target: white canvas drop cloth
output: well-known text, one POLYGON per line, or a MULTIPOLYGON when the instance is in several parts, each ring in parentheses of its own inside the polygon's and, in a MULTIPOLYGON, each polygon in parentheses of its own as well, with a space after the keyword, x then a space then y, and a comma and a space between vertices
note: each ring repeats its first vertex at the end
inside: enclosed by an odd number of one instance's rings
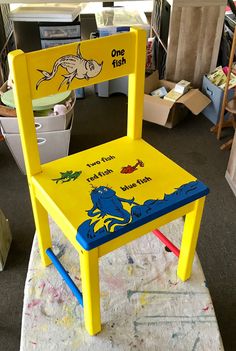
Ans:
MULTIPOLYGON (((151 233, 105 256, 100 259, 100 280, 102 331, 96 336, 89 336, 84 327, 83 310, 55 269, 53 265, 45 268, 41 265, 36 237, 33 244, 25 287, 25 292, 22 324, 21 351, 106 351, 110 350, 121 351, 138 350, 159 351, 214 351, 223 350, 221 339, 212 303, 198 257, 195 257, 191 279, 186 282, 182 282, 176 277, 177 259, 172 253, 166 251, 164 245, 151 233)), ((61 262, 80 289, 81 287, 79 260, 78 254, 66 239, 55 224, 51 222, 51 229, 54 247, 54 252, 58 254, 61 262)), ((183 224, 183 220, 178 220, 160 229, 164 234, 179 247, 183 224)))

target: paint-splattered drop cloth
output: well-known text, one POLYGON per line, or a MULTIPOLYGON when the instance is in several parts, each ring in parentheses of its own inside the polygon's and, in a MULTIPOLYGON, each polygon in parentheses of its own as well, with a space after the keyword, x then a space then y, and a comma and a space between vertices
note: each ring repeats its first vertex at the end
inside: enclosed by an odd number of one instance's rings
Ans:
MULTIPOLYGON (((172 350, 185 351, 209 350, 214 351, 223 350, 221 339, 212 303, 199 260, 195 257, 191 279, 183 284, 176 276, 177 258, 171 253, 166 251, 164 246, 153 234, 149 234, 105 256, 100 259, 100 276, 102 332, 94 337, 89 336, 84 328, 83 311, 70 291, 53 266, 46 268, 42 267, 39 255, 37 240, 34 240, 25 287, 21 342, 21 351, 104 351, 111 350, 127 351, 131 350, 168 351, 172 350)), ((81 287, 79 264, 79 258, 76 251, 64 237, 56 225, 51 222, 54 250, 80 289, 81 287)), ((183 223, 181 219, 162 228, 163 233, 177 245, 179 245, 183 223)))

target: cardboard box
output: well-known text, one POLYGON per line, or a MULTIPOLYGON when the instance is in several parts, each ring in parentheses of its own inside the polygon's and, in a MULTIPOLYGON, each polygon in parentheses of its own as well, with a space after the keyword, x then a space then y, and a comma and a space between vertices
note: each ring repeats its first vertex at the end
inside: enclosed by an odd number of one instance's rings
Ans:
MULTIPOLYGON (((75 92, 73 90, 70 95, 72 99, 71 109, 64 115, 53 116, 35 117, 35 127, 37 132, 47 132, 61 130, 65 130, 69 126, 74 114, 74 107, 76 100, 75 92)), ((0 124, 2 128, 4 133, 7 134, 11 133, 15 134, 19 133, 18 123, 17 118, 11 117, 4 117, 0 116, 0 124)), ((0 90, 0 91, 6 92, 6 83, 4 83, 0 90)), ((37 112, 35 110, 35 115, 37 112)))
MULTIPOLYGON (((64 157, 68 155, 69 149, 70 139, 73 121, 72 117, 70 128, 65 130, 53 131, 49 132, 37 133, 37 139, 40 156, 41 164, 45 163, 64 157)), ((26 173, 25 166, 22 148, 21 143, 20 134, 12 134, 4 133, 3 128, 1 128, 1 132, 18 166, 24 175, 26 173)))
POLYGON ((174 89, 176 83, 171 82, 166 80, 159 80, 158 72, 156 71, 146 78, 145 83, 144 106, 144 110, 143 119, 169 128, 173 127, 188 115, 190 110, 194 115, 198 115, 210 102, 210 99, 207 97, 197 89, 191 89, 178 100, 174 102, 162 99, 157 96, 153 96, 149 95, 152 91, 163 86, 168 90, 174 89))
MULTIPOLYGON (((208 118, 213 124, 217 124, 219 120, 221 112, 222 103, 223 99, 224 91, 220 88, 211 82, 206 76, 203 77, 202 92, 209 97, 211 102, 203 111, 204 116, 208 118)), ((228 90, 228 99, 232 99, 234 95, 234 88, 228 90)), ((225 115, 226 120, 229 114, 227 112, 225 115)))

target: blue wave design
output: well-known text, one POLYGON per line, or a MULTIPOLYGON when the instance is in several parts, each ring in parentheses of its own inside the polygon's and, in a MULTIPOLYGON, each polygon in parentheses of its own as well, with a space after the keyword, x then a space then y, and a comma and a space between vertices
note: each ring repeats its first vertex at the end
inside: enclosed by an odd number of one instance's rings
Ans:
POLYGON ((110 240, 110 237, 115 238, 137 227, 176 209, 182 206, 208 194, 209 190, 202 182, 197 180, 182 185, 171 194, 164 194, 163 199, 148 199, 142 204, 136 203, 134 198, 132 199, 126 199, 118 197, 113 189, 101 186, 92 191, 91 198, 93 205, 92 209, 87 211, 90 218, 86 220, 78 227, 76 239, 87 251, 102 244, 110 240), (126 202, 130 204, 131 208, 130 212, 129 212, 123 208, 122 202, 126 202), (95 225, 102 221, 103 225, 100 229, 95 230, 95 225), (91 218, 96 216, 97 218, 94 222, 91 218), (102 219, 105 215, 109 217, 104 220, 102 219))

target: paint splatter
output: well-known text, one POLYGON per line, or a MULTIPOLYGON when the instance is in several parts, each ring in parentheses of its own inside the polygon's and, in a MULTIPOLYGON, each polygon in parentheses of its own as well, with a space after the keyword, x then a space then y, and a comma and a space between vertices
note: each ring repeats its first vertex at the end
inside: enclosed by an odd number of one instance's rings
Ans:
POLYGON ((132 257, 130 256, 128 256, 128 263, 130 264, 134 264, 134 261, 132 257))
POLYGON ((53 244, 53 250, 58 259, 60 259, 65 253, 66 246, 64 244, 54 243, 53 244))
POLYGON ((200 339, 199 336, 198 336, 195 341, 193 346, 192 351, 195 351, 198 343, 199 343, 200 339))
POLYGON ((37 299, 33 299, 27 306, 29 309, 38 305, 41 303, 41 300, 37 299))
POLYGON ((204 312, 205 312, 209 310, 209 306, 206 307, 202 309, 204 312))
POLYGON ((148 303, 147 298, 147 297, 146 293, 141 293, 140 296, 140 304, 143 306, 147 304, 148 303))
POLYGON ((179 283, 177 282, 175 282, 175 283, 170 280, 168 280, 169 284, 173 286, 175 286, 179 283))
POLYGON ((37 345, 37 343, 32 341, 28 341, 32 344, 35 345, 37 345))
POLYGON ((208 303, 210 304, 206 305, 206 307, 202 308, 202 311, 206 312, 209 311, 210 307, 211 309, 212 303, 208 303))
POLYGON ((127 268, 129 276, 130 275, 132 275, 133 271, 133 266, 132 265, 128 265, 127 268))

